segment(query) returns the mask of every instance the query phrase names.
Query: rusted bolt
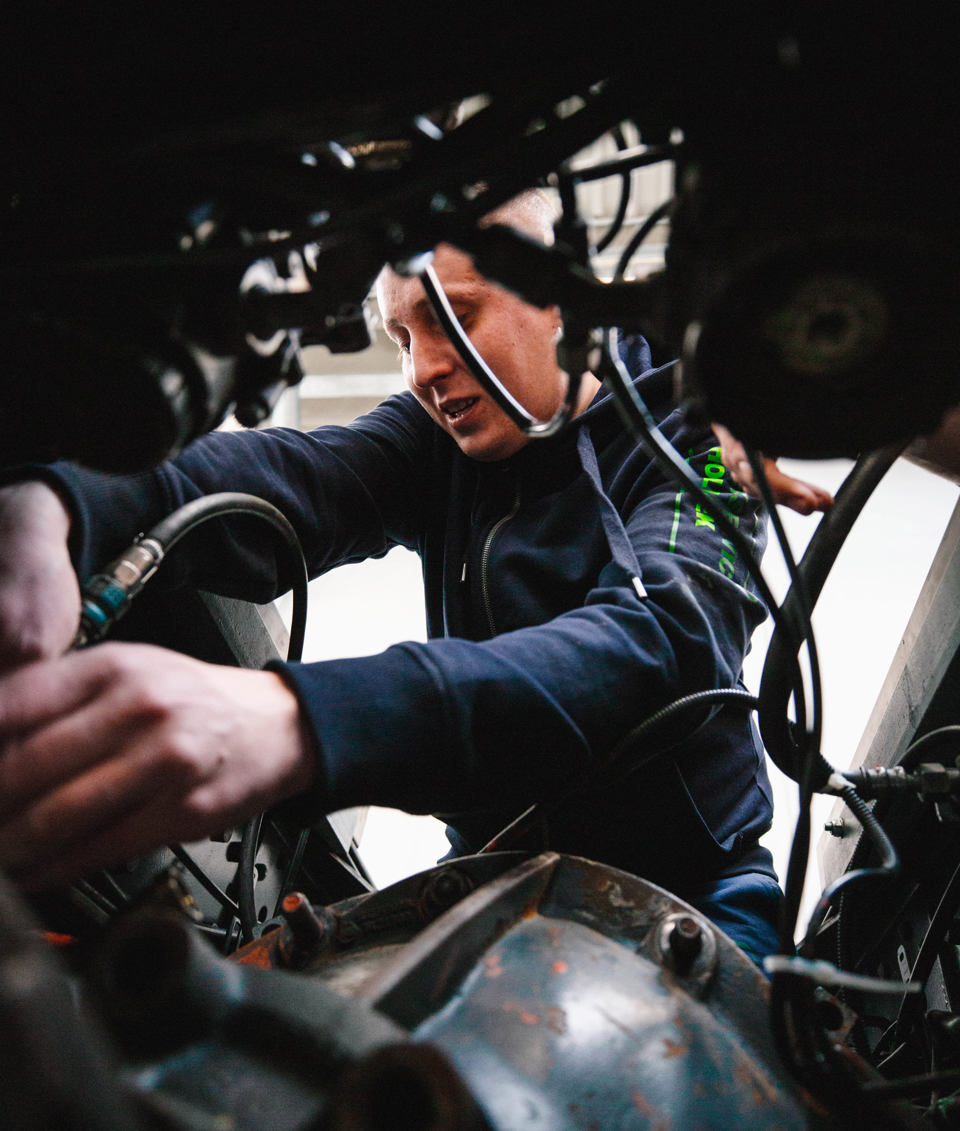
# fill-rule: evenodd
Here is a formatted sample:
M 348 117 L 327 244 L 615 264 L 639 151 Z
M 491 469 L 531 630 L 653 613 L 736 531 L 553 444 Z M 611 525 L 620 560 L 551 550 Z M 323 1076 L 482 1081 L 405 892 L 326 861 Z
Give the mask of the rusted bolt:
M 457 869 L 448 867 L 429 878 L 423 889 L 420 902 L 423 909 L 428 917 L 433 918 L 452 906 L 473 890 L 473 884 L 469 877 Z
M 363 935 L 363 927 L 357 922 L 348 918 L 342 917 L 337 919 L 336 926 L 336 940 L 338 944 L 345 946 L 351 945 L 359 940 Z
M 297 891 L 284 896 L 281 906 L 281 913 L 284 923 L 278 945 L 279 954 L 285 967 L 293 969 L 302 969 L 327 945 L 331 934 L 330 927 L 314 910 L 305 896 Z

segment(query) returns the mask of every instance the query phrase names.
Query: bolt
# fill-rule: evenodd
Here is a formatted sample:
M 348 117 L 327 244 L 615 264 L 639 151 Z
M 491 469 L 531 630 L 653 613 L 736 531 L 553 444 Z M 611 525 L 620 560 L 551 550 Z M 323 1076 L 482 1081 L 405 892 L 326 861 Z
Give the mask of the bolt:
M 472 890 L 473 885 L 468 876 L 454 868 L 446 868 L 429 879 L 422 892 L 421 904 L 427 915 L 432 918 L 444 911 L 460 900 Z
M 827 821 L 824 825 L 824 831 L 830 835 L 837 838 L 842 838 L 846 835 L 847 827 L 842 817 L 841 819 Z
M 285 967 L 292 969 L 302 969 L 326 946 L 329 936 L 328 927 L 316 913 L 305 896 L 297 891 L 284 896 L 281 906 L 281 913 L 284 923 L 279 943 L 279 954 Z
M 689 970 L 702 948 L 703 942 L 700 924 L 690 916 L 679 916 L 673 922 L 668 935 L 668 944 L 673 966 L 677 972 L 684 973 Z

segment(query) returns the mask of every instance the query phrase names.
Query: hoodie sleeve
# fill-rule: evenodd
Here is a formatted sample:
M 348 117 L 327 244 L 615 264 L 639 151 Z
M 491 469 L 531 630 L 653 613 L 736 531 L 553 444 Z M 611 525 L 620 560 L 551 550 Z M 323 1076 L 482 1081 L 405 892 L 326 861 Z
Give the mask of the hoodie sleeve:
M 306 432 L 282 428 L 240 432 L 216 432 L 200 438 L 176 458 L 147 473 L 119 477 L 68 464 L 51 464 L 42 475 L 59 487 L 73 514 L 71 542 L 78 575 L 84 579 L 182 504 L 219 491 L 248 492 L 274 503 L 293 523 L 313 577 L 336 565 L 385 553 L 393 545 L 415 546 L 419 530 L 417 477 L 425 463 L 422 447 L 432 441 L 429 419 L 411 396 L 395 396 L 348 427 L 330 426 Z M 290 567 L 284 548 L 264 523 L 248 517 L 211 520 L 179 543 L 162 572 L 165 585 L 187 580 L 199 587 L 228 596 L 266 603 L 290 587 Z
M 604 756 L 636 726 L 666 704 L 689 692 L 737 685 L 751 633 L 765 614 L 738 555 L 684 489 L 639 472 L 617 508 L 637 569 L 611 555 L 582 604 L 544 623 L 518 629 L 479 643 L 457 638 L 400 644 L 374 657 L 282 666 L 320 742 L 317 800 L 327 810 L 360 803 L 388 804 L 416 812 L 458 811 L 499 804 L 525 805 L 543 795 L 553 781 L 568 780 Z M 745 539 L 759 553 L 765 537 L 755 504 L 738 489 L 719 462 L 719 450 L 710 436 L 685 446 L 691 467 L 724 506 L 736 513 Z M 650 465 L 638 454 L 637 468 Z

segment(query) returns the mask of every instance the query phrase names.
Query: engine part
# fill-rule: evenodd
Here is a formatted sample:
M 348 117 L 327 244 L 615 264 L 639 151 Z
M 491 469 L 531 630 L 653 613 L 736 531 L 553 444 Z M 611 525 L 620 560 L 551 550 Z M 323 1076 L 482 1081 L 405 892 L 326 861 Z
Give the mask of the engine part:
M 769 1041 L 767 981 L 760 971 L 710 923 L 666 892 L 620 872 L 574 858 L 506 853 L 455 860 L 384 890 L 311 912 L 299 896 L 284 904 L 284 923 L 224 960 L 204 953 L 187 925 L 139 917 L 115 924 L 95 964 L 102 1005 L 125 1059 L 136 1053 L 136 1069 L 127 1084 L 167 1110 L 190 1110 L 195 1121 L 232 1117 L 243 1127 L 294 1128 L 321 1114 L 336 1128 L 437 1127 L 548 1128 L 684 1126 L 828 1127 L 783 1074 Z M 238 1111 L 255 1085 L 260 1095 L 258 1116 Z M 409 1095 L 420 1096 L 415 1115 L 404 1116 L 401 1105 Z

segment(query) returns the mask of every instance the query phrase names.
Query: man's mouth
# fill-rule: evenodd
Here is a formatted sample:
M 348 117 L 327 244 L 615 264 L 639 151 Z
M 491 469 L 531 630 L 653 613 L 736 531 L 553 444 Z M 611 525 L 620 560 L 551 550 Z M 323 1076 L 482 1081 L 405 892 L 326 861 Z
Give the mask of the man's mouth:
M 441 412 L 452 424 L 461 419 L 479 399 L 478 397 L 471 397 L 469 398 L 461 398 L 448 401 L 440 406 Z

